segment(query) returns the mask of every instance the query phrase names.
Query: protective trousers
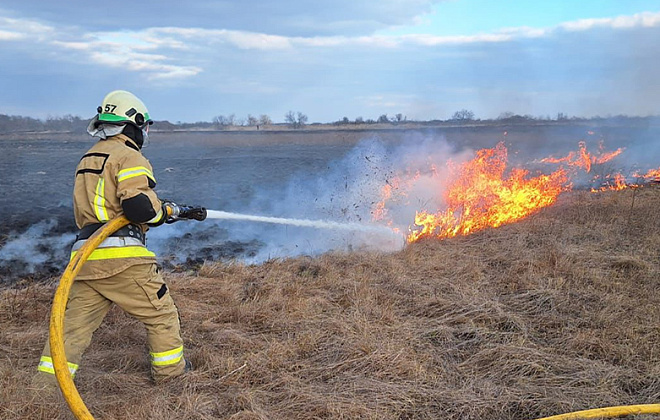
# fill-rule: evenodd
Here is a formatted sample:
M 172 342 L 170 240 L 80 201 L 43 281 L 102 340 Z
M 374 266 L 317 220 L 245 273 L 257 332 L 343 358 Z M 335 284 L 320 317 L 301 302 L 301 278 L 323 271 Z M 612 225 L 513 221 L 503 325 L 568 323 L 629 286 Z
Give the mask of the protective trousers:
M 142 264 L 132 266 L 118 274 L 108 278 L 87 281 L 77 280 L 73 282 L 65 313 L 64 326 L 64 341 L 65 351 L 71 374 L 75 376 L 84 351 L 90 344 L 93 332 L 98 328 L 113 303 L 143 323 L 147 329 L 148 343 L 150 351 L 152 377 L 157 381 L 183 373 L 185 365 L 178 313 L 176 306 L 155 264 Z M 49 344 L 46 343 L 38 368 L 39 372 L 37 380 L 50 382 L 55 378 Z

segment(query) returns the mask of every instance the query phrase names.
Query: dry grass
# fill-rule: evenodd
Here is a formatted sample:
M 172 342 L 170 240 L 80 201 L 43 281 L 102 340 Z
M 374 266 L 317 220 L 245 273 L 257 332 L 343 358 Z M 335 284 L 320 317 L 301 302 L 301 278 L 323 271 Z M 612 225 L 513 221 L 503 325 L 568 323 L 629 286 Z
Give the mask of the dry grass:
M 172 292 L 180 309 L 187 352 L 197 370 L 183 377 L 158 386 L 149 383 L 144 331 L 139 324 L 114 308 L 96 334 L 83 362 L 76 382 L 86 403 L 97 418 L 110 419 L 438 419 L 524 419 L 601 406 L 660 402 L 660 215 L 660 190 L 646 188 L 636 191 L 635 206 L 631 209 L 632 191 L 598 194 L 572 193 L 555 206 L 517 224 L 463 238 L 418 243 L 395 255 L 350 254 L 276 261 L 257 266 L 207 264 L 197 273 L 169 276 Z M 7 419 L 71 418 L 63 402 L 25 392 L 47 333 L 47 314 L 54 286 L 30 284 L 3 290 L 0 305 L 0 358 L 0 418 Z

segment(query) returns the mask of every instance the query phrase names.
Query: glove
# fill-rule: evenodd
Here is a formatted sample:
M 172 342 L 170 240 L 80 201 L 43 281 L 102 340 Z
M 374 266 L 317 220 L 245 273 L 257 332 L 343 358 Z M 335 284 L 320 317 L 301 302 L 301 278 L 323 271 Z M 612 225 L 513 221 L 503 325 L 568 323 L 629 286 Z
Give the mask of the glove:
M 166 223 L 170 224 L 182 219 L 192 219 L 202 221 L 206 219 L 207 213 L 205 208 L 198 206 L 179 205 L 172 202 L 163 202 L 163 208 L 167 215 Z
M 201 221 L 205 220 L 207 216 L 207 212 L 205 208 L 200 206 L 185 206 L 180 206 L 179 219 L 187 219 Z

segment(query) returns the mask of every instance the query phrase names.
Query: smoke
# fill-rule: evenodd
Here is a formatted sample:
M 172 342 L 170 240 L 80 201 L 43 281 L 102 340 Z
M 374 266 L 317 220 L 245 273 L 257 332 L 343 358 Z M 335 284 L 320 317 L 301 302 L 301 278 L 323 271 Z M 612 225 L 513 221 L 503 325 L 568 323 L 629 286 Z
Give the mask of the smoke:
M 423 208 L 436 209 L 442 206 L 443 181 L 446 177 L 446 161 L 463 161 L 472 154 L 468 151 L 457 153 L 442 137 L 417 134 L 409 136 L 394 145 L 374 137 L 365 139 L 359 143 L 342 158 L 328 162 L 324 171 L 313 173 L 306 171 L 297 173 L 278 188 L 255 186 L 250 200 L 240 213 L 275 218 L 323 220 L 314 226 L 294 226 L 290 224 L 268 224 L 247 220 L 207 220 L 202 223 L 180 222 L 156 229 L 149 234 L 151 247 L 162 255 L 169 255 L 169 263 L 178 264 L 191 260 L 200 261 L 208 257 L 215 259 L 235 259 L 250 263 L 259 263 L 269 259 L 306 255 L 317 255 L 330 251 L 370 251 L 391 252 L 399 250 L 404 246 L 403 236 L 414 219 L 415 211 Z M 406 199 L 388 203 L 387 217 L 378 219 L 378 203 L 382 201 L 384 188 L 396 188 L 398 175 L 410 172 L 419 174 L 414 187 L 407 192 Z M 388 227 L 398 230 L 399 235 L 392 235 L 391 230 L 361 229 L 337 229 L 332 223 Z M 435 166 L 435 174 L 429 169 Z
M 646 127 L 599 130 L 578 126 L 566 128 L 557 127 L 547 133 L 540 130 L 532 138 L 527 130 L 499 135 L 495 129 L 486 136 L 471 131 L 449 142 L 439 134 L 406 133 L 383 139 L 372 137 L 364 139 L 351 149 L 335 146 L 316 149 L 312 154 L 313 145 L 252 148 L 242 147 L 239 154 L 232 149 L 160 149 L 165 157 L 171 157 L 163 167 L 175 167 L 175 172 L 164 171 L 161 175 L 163 185 L 173 189 L 171 197 L 189 204 L 200 204 L 214 210 L 264 217 L 322 221 L 313 226 L 265 223 L 253 220 L 208 219 L 204 222 L 184 221 L 151 229 L 148 234 L 148 247 L 157 253 L 161 262 L 167 267 L 202 263 L 209 260 L 260 263 L 270 259 L 308 255 L 312 256 L 331 251 L 351 252 L 360 251 L 394 252 L 403 248 L 402 236 L 408 233 L 417 211 L 436 212 L 447 207 L 442 199 L 450 177 L 448 161 L 458 165 L 474 157 L 473 148 L 492 147 L 503 138 L 516 146 L 508 148 L 510 164 L 545 173 L 556 170 L 558 165 L 540 162 L 548 156 L 560 157 L 578 149 L 578 141 L 585 140 L 590 152 L 597 152 L 599 141 L 603 141 L 606 152 L 622 146 L 624 152 L 606 164 L 596 167 L 582 179 L 573 180 L 575 186 L 588 185 L 595 173 L 603 180 L 613 169 L 649 169 L 658 166 L 655 157 L 659 142 Z M 34 223 L 21 233 L 18 225 L 10 225 L 17 230 L 0 236 L 0 275 L 6 280 L 32 274 L 51 275 L 59 273 L 66 265 L 70 245 L 74 238 L 71 208 L 62 208 L 47 214 L 66 214 L 57 220 L 40 220 L 44 213 L 39 207 L 33 214 L 21 213 L 21 224 Z M 366 229 L 338 229 L 336 224 L 352 224 Z M 370 225 L 398 230 L 399 235 L 391 235 L 389 230 L 372 230 Z M 305 160 L 296 173 L 290 170 L 303 156 Z
M 8 236 L 7 241 L 0 249 L 0 273 L 4 279 L 17 278 L 45 271 L 51 274 L 64 268 L 68 260 L 71 245 L 75 239 L 75 235 L 69 234 L 58 234 L 58 222 L 53 219 L 41 221 L 32 225 L 23 233 L 12 232 Z

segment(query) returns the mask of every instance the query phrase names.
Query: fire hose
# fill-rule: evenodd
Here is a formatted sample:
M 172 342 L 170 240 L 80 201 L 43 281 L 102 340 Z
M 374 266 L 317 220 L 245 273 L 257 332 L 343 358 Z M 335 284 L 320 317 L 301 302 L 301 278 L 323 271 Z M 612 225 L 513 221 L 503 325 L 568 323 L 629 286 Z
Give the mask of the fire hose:
M 78 420 L 95 420 L 84 403 L 74 383 L 69 369 L 64 347 L 63 332 L 64 315 L 72 283 L 86 261 L 91 254 L 106 238 L 119 229 L 129 224 L 129 220 L 122 215 L 109 221 L 90 236 L 68 264 L 61 278 L 53 300 L 49 330 L 49 340 L 52 360 L 56 378 L 61 391 L 71 411 Z
M 660 414 L 660 404 L 641 404 L 637 405 L 620 405 L 612 407 L 594 408 L 590 410 L 575 411 L 571 413 L 559 414 L 555 416 L 545 417 L 535 420 L 566 420 L 589 419 L 596 419 L 617 417 L 626 416 L 630 416 L 642 414 Z
M 126 216 L 122 215 L 107 222 L 89 237 L 69 262 L 61 278 L 53 300 L 49 329 L 49 341 L 54 370 L 58 385 L 71 411 L 78 420 L 95 420 L 84 403 L 74 383 L 68 367 L 64 345 L 63 330 L 65 311 L 72 283 L 84 264 L 95 249 L 107 238 L 113 233 L 130 223 Z M 169 223 L 184 217 L 201 221 L 206 218 L 206 209 L 201 207 L 180 206 L 172 203 L 164 203 Z
M 660 404 L 644 404 L 640 405 L 616 406 L 584 410 L 536 419 L 539 420 L 572 420 L 583 419 L 606 418 L 620 417 L 622 416 L 648 414 L 660 414 Z
M 64 347 L 63 329 L 65 310 L 72 284 L 83 265 L 95 249 L 110 235 L 130 223 L 126 217 L 122 215 L 109 221 L 91 235 L 73 257 L 67 266 L 61 278 L 53 300 L 49 330 L 49 341 L 56 379 L 62 393 L 71 411 L 78 420 L 94 420 L 76 388 L 69 370 Z M 641 405 L 617 406 L 584 410 L 541 418 L 536 420 L 569 420 L 618 417 L 628 415 L 653 414 L 660 414 L 660 404 L 643 404 Z M 205 209 L 183 208 L 176 207 L 174 211 L 168 207 L 168 216 L 187 210 L 193 210 L 192 218 L 203 221 L 207 214 Z

